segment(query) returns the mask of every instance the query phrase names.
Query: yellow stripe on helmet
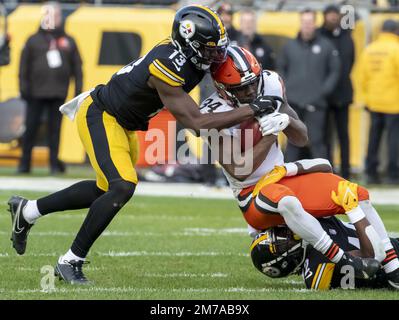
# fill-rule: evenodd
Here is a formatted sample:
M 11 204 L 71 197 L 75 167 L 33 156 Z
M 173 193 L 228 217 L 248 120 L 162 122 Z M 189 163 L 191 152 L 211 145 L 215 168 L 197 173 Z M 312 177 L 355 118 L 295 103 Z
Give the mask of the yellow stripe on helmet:
M 221 20 L 219 16 L 213 11 L 209 8 L 205 6 L 201 5 L 193 5 L 200 8 L 206 11 L 214 17 L 218 24 L 221 31 L 221 37 L 224 38 L 225 34 L 225 30 L 224 25 Z
M 252 251 L 256 245 L 260 243 L 260 242 L 265 240 L 268 239 L 268 235 L 266 234 L 264 234 L 253 242 L 250 247 L 250 251 Z

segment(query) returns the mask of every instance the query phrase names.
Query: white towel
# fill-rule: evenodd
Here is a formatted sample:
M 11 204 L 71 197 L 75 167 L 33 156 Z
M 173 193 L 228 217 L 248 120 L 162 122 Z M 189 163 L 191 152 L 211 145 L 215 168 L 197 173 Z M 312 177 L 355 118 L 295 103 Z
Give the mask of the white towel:
M 80 106 L 83 102 L 90 94 L 93 90 L 92 88 L 91 90 L 83 92 L 71 100 L 63 104 L 59 109 L 60 112 L 65 115 L 73 121 Z

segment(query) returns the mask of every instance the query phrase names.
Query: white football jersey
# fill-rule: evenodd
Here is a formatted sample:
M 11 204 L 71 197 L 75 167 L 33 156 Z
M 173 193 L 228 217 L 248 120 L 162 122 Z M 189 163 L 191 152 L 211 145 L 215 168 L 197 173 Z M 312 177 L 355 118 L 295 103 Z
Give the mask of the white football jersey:
M 284 157 L 278 143 L 273 144 L 261 165 L 248 177 L 243 182 L 236 179 L 223 169 L 223 171 L 236 197 L 243 188 L 251 186 L 257 183 L 262 176 L 273 169 L 277 165 L 284 165 Z M 283 99 L 284 93 L 284 89 L 278 74 L 274 72 L 265 70 L 262 72 L 261 87 L 262 95 L 270 95 L 277 96 Z M 229 111 L 235 109 L 228 102 L 220 97 L 216 91 L 208 98 L 203 101 L 200 107 L 201 113 L 212 113 Z M 239 124 L 230 128 L 223 130 L 223 133 L 235 137 L 239 137 Z M 282 102 L 278 102 L 278 108 L 280 108 Z

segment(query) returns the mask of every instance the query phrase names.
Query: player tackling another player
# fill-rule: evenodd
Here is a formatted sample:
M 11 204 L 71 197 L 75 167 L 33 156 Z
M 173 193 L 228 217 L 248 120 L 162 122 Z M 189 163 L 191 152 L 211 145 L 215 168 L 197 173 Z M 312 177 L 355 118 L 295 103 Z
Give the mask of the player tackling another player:
M 354 270 L 355 277 L 359 279 L 371 279 L 380 267 L 381 262 L 389 284 L 395 288 L 399 288 L 399 261 L 381 220 L 370 202 L 367 190 L 331 173 L 331 167 L 328 161 L 322 159 L 304 160 L 293 163 L 284 164 L 284 158 L 277 141 L 277 134 L 282 131 L 293 144 L 302 145 L 307 142 L 306 135 L 306 128 L 287 103 L 284 85 L 278 74 L 262 69 L 253 55 L 243 48 L 231 46 L 228 50 L 228 59 L 211 73 L 218 91 L 202 103 L 201 112 L 215 114 L 235 109 L 259 96 L 268 97 L 276 101 L 274 110 L 258 119 L 263 136 L 251 149 L 239 151 L 244 153 L 252 152 L 254 166 L 251 172 L 244 175 L 237 174 L 237 169 L 241 164 L 233 160 L 238 158 L 231 155 L 237 148 L 226 145 L 225 141 L 219 142 L 219 161 L 238 201 L 239 206 L 245 219 L 255 234 L 263 230 L 285 223 L 295 234 L 308 243 L 332 265 L 349 266 Z M 364 241 L 373 249 L 365 256 L 354 255 L 335 241 L 323 228 L 317 218 L 331 216 L 336 214 L 346 214 L 354 225 L 361 224 Z M 230 138 L 231 145 L 240 144 L 240 126 L 234 126 L 223 131 L 223 135 Z M 274 269 L 267 269 L 273 273 Z
M 273 278 L 287 277 L 292 274 L 301 273 L 307 289 L 325 290 L 337 288 L 351 289 L 360 288 L 393 288 L 398 289 L 383 269 L 379 269 L 374 277 L 369 279 L 356 279 L 353 269 L 345 265 L 332 264 L 329 260 L 305 241 L 299 238 L 286 225 L 280 225 L 268 229 L 256 235 L 250 247 L 251 258 L 255 267 L 266 276 Z M 354 224 L 346 223 L 333 216 L 319 219 L 321 226 L 340 247 L 354 255 L 373 257 L 373 249 L 364 233 L 365 229 L 359 222 Z M 390 238 L 393 248 L 387 257 L 399 254 L 399 239 Z
M 55 269 L 56 274 L 68 283 L 81 284 L 89 283 L 81 269 L 92 245 L 105 229 L 114 217 L 133 195 L 138 181 L 134 166 L 137 158 L 137 139 L 135 130 L 148 130 L 148 121 L 166 106 L 178 121 L 187 128 L 198 132 L 202 129 L 222 129 L 263 114 L 270 107 L 270 101 L 259 98 L 242 108 L 220 114 L 201 114 L 197 105 L 188 94 L 201 80 L 212 63 L 219 63 L 225 60 L 229 40 L 224 26 L 218 15 L 207 7 L 199 5 L 185 6 L 177 12 L 174 19 L 171 38 L 160 43 L 138 60 L 132 62 L 115 74 L 107 84 L 97 86 L 94 90 L 84 93 L 62 106 L 61 111 L 76 121 L 80 137 L 96 175 L 96 181 L 92 180 L 82 181 L 65 189 L 36 200 L 29 200 L 14 195 L 8 202 L 12 219 L 12 243 L 18 254 L 25 254 L 29 230 L 40 217 L 59 211 L 89 208 L 88 213 L 70 249 L 58 259 Z
M 307 129 L 286 102 L 283 83 L 276 73 L 263 70 L 254 57 L 246 50 L 236 47 L 229 47 L 228 37 L 223 24 L 217 14 L 207 7 L 194 5 L 182 8 L 176 14 L 172 29 L 172 38 L 160 43 L 144 56 L 126 66 L 116 73 L 106 85 L 100 85 L 90 92 L 86 92 L 64 105 L 62 111 L 77 122 L 80 137 L 96 174 L 96 181 L 82 181 L 65 189 L 36 200 L 30 200 L 15 196 L 8 200 L 13 224 L 11 241 L 18 254 L 23 254 L 26 249 L 28 233 L 38 219 L 50 213 L 67 210 L 89 208 L 88 213 L 71 247 L 57 262 L 55 272 L 62 279 L 71 284 L 88 284 L 82 268 L 90 248 L 120 210 L 133 195 L 138 182 L 134 167 L 137 156 L 137 143 L 136 130 L 147 130 L 149 120 L 165 106 L 181 124 L 197 133 L 202 129 L 224 129 L 227 136 L 235 138 L 235 128 L 241 123 L 256 117 L 259 121 L 263 136 L 259 142 L 244 153 L 251 153 L 253 162 L 251 172 L 237 175 L 240 164 L 233 162 L 221 163 L 238 200 L 245 219 L 253 228 L 260 231 L 285 222 L 289 228 L 334 264 L 347 265 L 352 267 L 357 278 L 368 279 L 376 273 L 382 259 L 388 280 L 395 285 L 399 283 L 399 262 L 381 221 L 371 205 L 360 208 L 357 199 L 367 203 L 368 191 L 331 174 L 318 172 L 329 170 L 328 162 L 320 160 L 311 160 L 286 165 L 276 139 L 279 132 L 283 132 L 293 144 L 304 146 L 307 142 Z M 353 223 L 361 221 L 364 226 L 365 238 L 373 249 L 372 258 L 355 256 L 341 248 L 324 230 L 316 218 L 345 212 Z M 200 109 L 188 94 L 201 80 L 211 65 L 218 92 L 211 96 L 211 102 Z M 220 155 L 229 157 L 236 148 L 222 147 Z M 238 139 L 231 139 L 233 145 Z M 306 175 L 299 174 L 317 171 Z

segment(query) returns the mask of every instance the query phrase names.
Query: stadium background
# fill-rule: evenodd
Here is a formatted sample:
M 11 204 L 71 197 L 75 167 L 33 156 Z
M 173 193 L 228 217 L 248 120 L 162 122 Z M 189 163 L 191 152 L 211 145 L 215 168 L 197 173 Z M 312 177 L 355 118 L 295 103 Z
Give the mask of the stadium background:
M 30 198 L 42 197 L 47 192 L 63 188 L 74 182 L 72 178 L 93 177 L 87 165 L 83 171 L 63 177 L 47 178 L 47 171 L 33 173 L 33 177 L 15 177 L 15 168 L 20 152 L 17 141 L 0 144 L 0 299 L 280 299 L 398 299 L 397 292 L 368 290 L 362 291 L 343 290 L 328 292 L 306 291 L 299 276 L 278 280 L 268 279 L 252 267 L 248 254 L 249 240 L 241 214 L 231 196 L 230 191 L 202 186 L 151 184 L 141 183 L 134 198 L 115 219 L 92 249 L 89 258 L 92 264 L 87 267 L 87 275 L 97 283 L 94 288 L 72 288 L 57 282 L 55 291 L 47 292 L 41 287 L 42 267 L 53 265 L 59 254 L 65 251 L 87 213 L 83 210 L 51 215 L 42 220 L 32 231 L 27 254 L 19 258 L 13 251 L 9 240 L 10 220 L 6 205 L 8 198 L 16 192 Z M 95 0 L 82 4 L 71 1 L 63 2 L 67 31 L 76 39 L 83 59 L 84 91 L 107 79 L 126 63 L 150 49 L 156 43 L 169 35 L 173 16 L 177 5 L 172 1 L 140 1 L 121 2 Z M 8 16 L 8 32 L 11 37 L 11 64 L 0 68 L 0 103 L 18 95 L 18 68 L 20 52 L 28 36 L 37 30 L 40 19 L 40 4 L 6 1 Z M 294 1 L 236 1 L 236 5 L 255 4 L 260 8 L 258 30 L 269 42 L 277 53 L 287 39 L 296 35 L 299 26 L 298 11 L 307 5 L 321 11 L 328 1 Z M 387 7 L 389 1 L 381 1 L 383 8 L 372 6 L 369 1 L 348 1 L 356 4 L 358 19 L 353 33 L 357 57 L 369 41 L 376 38 L 383 20 L 391 17 L 399 20 L 399 14 Z M 359 103 L 361 99 L 356 92 L 356 65 L 353 75 L 355 90 L 355 102 L 350 112 L 351 150 L 352 165 L 358 170 L 362 169 L 367 142 L 368 114 Z M 397 237 L 399 230 L 398 208 L 399 202 L 398 189 L 370 189 L 372 198 L 391 235 Z M 86 160 L 73 123 L 65 118 L 63 122 L 60 156 L 67 163 L 80 164 Z M 33 159 L 36 166 L 46 166 L 48 154 L 46 147 L 36 147 Z M 165 122 L 172 117 L 164 110 L 152 122 L 152 127 L 165 127 Z M 192 149 L 198 151 L 198 140 L 191 138 Z M 235 13 L 234 24 L 238 25 L 239 13 Z M 199 91 L 194 90 L 193 97 L 199 100 Z M 145 145 L 141 133 L 142 155 Z M 138 163 L 146 165 L 142 157 Z M 321 24 L 321 12 L 317 21 Z M 106 50 L 112 47 L 112 55 Z M 0 25 L 4 28 L 4 18 Z
M 139 57 L 159 41 L 170 35 L 171 23 L 177 5 L 159 5 L 159 3 L 169 3 L 173 1 L 151 1 L 152 6 L 131 6 L 111 5 L 112 0 L 102 6 L 87 4 L 78 4 L 64 3 L 65 29 L 76 39 L 83 61 L 84 83 L 83 90 L 87 90 L 99 83 L 106 83 L 112 74 L 130 61 Z M 41 5 L 20 3 L 8 11 L 8 32 L 11 37 L 11 64 L 0 68 L 0 102 L 19 96 L 18 79 L 19 56 L 26 39 L 37 30 L 40 22 Z M 277 55 L 282 47 L 288 39 L 296 36 L 299 25 L 298 10 L 306 6 L 322 9 L 324 1 L 289 1 L 278 11 L 271 11 L 279 2 L 273 7 L 273 1 L 257 1 L 265 8 L 259 11 L 258 31 L 273 48 Z M 350 141 L 352 166 L 356 172 L 362 169 L 367 146 L 368 114 L 360 103 L 361 99 L 356 89 L 358 84 L 355 64 L 352 75 L 355 92 L 353 105 L 350 109 Z M 357 22 L 352 34 L 356 48 L 356 58 L 360 55 L 365 46 L 378 35 L 383 20 L 390 18 L 399 18 L 399 13 L 367 6 L 368 1 L 356 1 Z M 60 159 L 68 163 L 82 163 L 86 158 L 73 123 L 65 118 L 62 127 L 60 151 Z M 0 144 L 0 165 L 15 165 L 20 152 L 16 141 Z M 166 122 L 174 119 L 166 110 L 151 121 L 151 127 L 158 127 L 166 131 Z M 33 159 L 35 164 L 42 165 L 47 161 L 47 148 L 35 148 Z M 193 153 L 200 156 L 202 141 L 188 135 L 188 140 Z M 144 152 L 147 144 L 144 140 L 144 133 L 140 133 L 141 154 L 138 165 L 145 166 Z M 239 9 L 234 17 L 234 25 L 238 28 Z M 199 90 L 195 89 L 191 95 L 199 101 Z M 318 24 L 322 23 L 322 14 L 318 13 Z M 336 151 L 336 163 L 339 163 L 339 157 Z M 238 8 L 246 2 L 239 2 Z M 169 154 L 165 149 L 165 158 Z M 72 86 L 70 92 L 74 92 Z

